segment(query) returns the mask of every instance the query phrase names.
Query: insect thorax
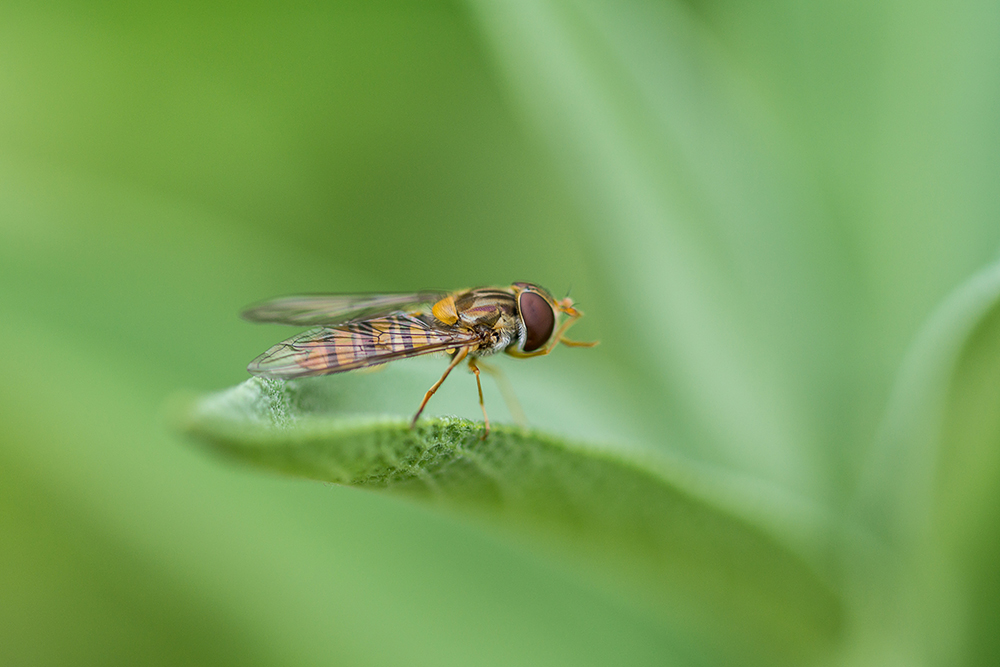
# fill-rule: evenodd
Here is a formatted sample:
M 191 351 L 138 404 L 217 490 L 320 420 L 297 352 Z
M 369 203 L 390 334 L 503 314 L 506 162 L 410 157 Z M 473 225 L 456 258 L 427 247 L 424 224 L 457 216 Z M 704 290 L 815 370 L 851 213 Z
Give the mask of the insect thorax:
M 476 356 L 486 356 L 502 351 L 518 340 L 519 328 L 519 320 L 513 295 L 508 291 L 488 289 L 476 289 L 457 296 L 455 302 L 460 326 L 473 330 L 480 334 L 482 341 L 473 352 Z

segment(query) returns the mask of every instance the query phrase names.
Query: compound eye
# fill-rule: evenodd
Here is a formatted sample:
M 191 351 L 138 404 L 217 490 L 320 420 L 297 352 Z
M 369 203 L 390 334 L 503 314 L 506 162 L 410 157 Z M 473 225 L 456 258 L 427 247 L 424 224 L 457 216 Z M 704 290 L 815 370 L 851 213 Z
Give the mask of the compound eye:
M 519 299 L 520 314 L 525 326 L 525 340 L 522 350 L 526 352 L 531 352 L 543 347 L 552 334 L 555 322 L 555 314 L 550 304 L 542 297 L 534 292 L 521 292 Z

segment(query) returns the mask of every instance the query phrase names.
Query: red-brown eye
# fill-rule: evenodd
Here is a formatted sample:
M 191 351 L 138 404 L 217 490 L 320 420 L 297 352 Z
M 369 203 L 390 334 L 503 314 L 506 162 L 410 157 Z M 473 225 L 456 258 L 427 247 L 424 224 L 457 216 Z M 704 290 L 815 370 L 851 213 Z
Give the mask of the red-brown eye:
M 522 350 L 526 352 L 531 352 L 539 349 L 548 341 L 553 332 L 555 321 L 555 315 L 553 309 L 545 299 L 536 293 L 526 291 L 521 293 L 519 297 L 519 305 L 521 316 L 525 326 L 525 340 Z

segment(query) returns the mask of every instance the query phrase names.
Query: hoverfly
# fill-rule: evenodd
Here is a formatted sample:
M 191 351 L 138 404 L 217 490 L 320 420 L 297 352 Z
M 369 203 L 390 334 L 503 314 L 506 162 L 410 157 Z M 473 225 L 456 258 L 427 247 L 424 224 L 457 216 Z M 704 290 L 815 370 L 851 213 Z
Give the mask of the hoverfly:
M 534 284 L 519 282 L 505 288 L 479 288 L 450 292 L 428 291 L 392 294 L 322 294 L 283 297 L 254 306 L 242 313 L 250 321 L 318 326 L 275 345 L 250 363 L 247 371 L 256 376 L 286 379 L 336 373 L 369 367 L 400 359 L 440 352 L 448 353 L 452 359 L 439 380 L 428 390 L 410 424 L 412 429 L 428 401 L 456 366 L 465 359 L 476 378 L 485 425 L 483 439 L 489 432 L 489 420 L 484 406 L 477 359 L 502 351 L 519 359 L 549 354 L 559 342 L 572 347 L 593 347 L 597 342 L 582 343 L 565 338 L 565 331 L 582 315 L 569 297 L 557 301 L 548 291 Z

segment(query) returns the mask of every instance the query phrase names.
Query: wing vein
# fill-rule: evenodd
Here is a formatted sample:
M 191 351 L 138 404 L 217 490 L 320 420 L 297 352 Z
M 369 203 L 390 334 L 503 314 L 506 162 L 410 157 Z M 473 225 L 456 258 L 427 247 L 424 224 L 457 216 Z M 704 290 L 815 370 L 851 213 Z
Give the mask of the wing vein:
M 342 372 L 373 366 L 397 359 L 423 355 L 473 345 L 480 341 L 480 335 L 469 329 L 439 329 L 413 315 L 397 314 L 332 327 L 328 326 L 314 328 L 277 344 L 255 359 L 247 368 L 252 375 L 285 379 Z M 419 334 L 420 344 L 416 344 L 415 334 Z

